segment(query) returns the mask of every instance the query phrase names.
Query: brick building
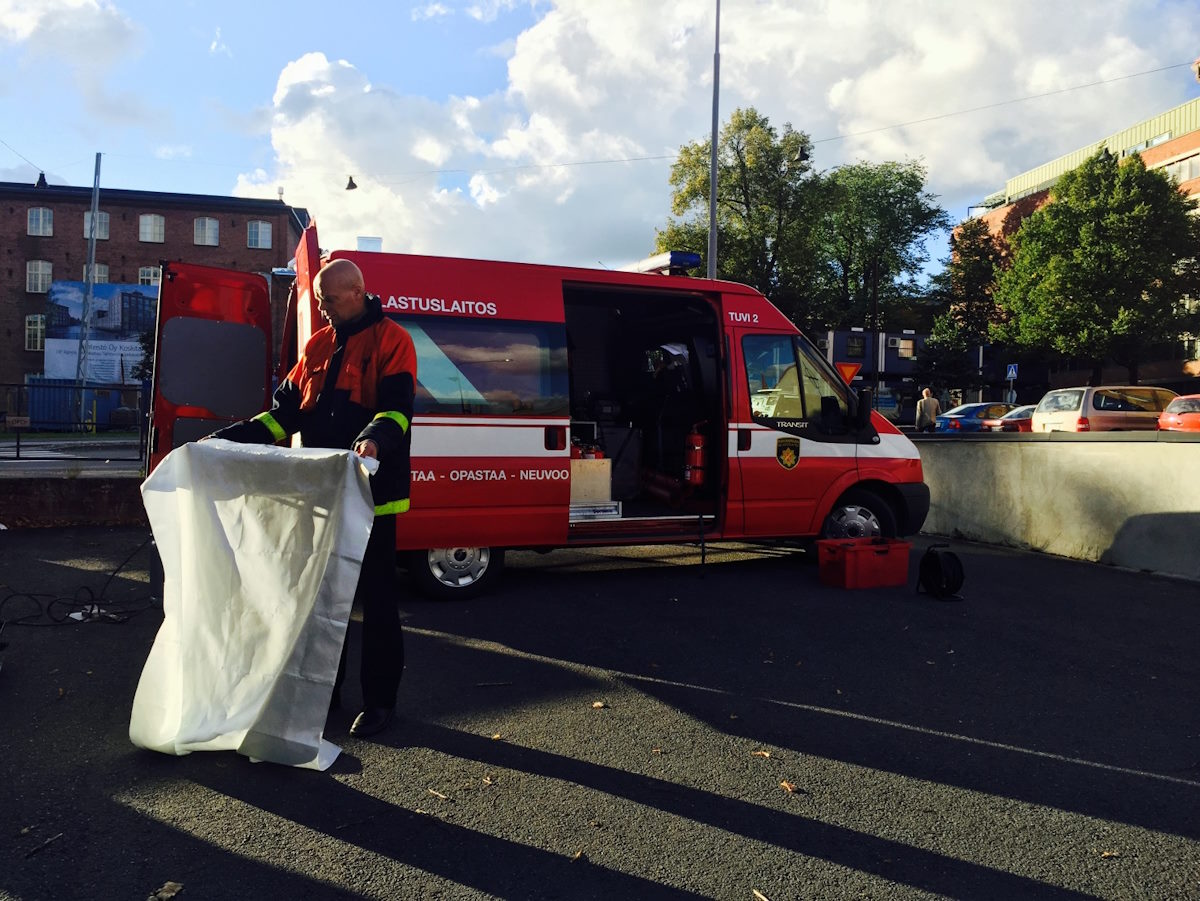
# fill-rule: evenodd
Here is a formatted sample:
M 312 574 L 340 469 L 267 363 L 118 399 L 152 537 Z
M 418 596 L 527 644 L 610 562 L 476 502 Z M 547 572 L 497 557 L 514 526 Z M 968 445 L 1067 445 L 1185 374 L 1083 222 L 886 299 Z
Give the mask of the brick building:
M 1059 177 L 1078 166 L 1098 151 L 1105 150 L 1123 159 L 1137 152 L 1147 168 L 1164 170 L 1178 183 L 1180 192 L 1200 202 L 1200 97 L 1181 105 L 1009 179 L 1004 189 L 989 196 L 975 209 L 986 210 L 980 216 L 993 234 L 1007 238 L 1018 230 L 1024 218 L 1050 201 L 1050 190 Z M 1200 341 L 1194 336 L 1182 336 L 1180 359 L 1151 361 L 1140 366 L 1140 380 L 1166 385 L 1184 393 L 1200 390 Z M 1091 370 L 1064 370 L 1049 375 L 1049 387 L 1087 383 Z M 1102 377 L 1108 383 L 1125 383 L 1129 378 L 1124 366 L 1104 369 Z
M 159 261 L 179 261 L 267 274 L 287 266 L 308 218 L 306 210 L 275 201 L 207 195 L 100 189 L 96 227 L 95 282 L 157 285 Z M 37 186 L 0 181 L 0 384 L 19 384 L 43 371 L 43 349 L 51 281 L 85 281 L 92 191 L 89 187 L 55 186 L 40 180 Z M 273 308 L 282 309 L 279 297 L 287 287 L 272 279 Z M 129 310 L 121 315 L 142 315 L 143 311 Z
M 1009 235 L 1016 231 L 1025 217 L 1048 202 L 1050 189 L 1063 174 L 1080 165 L 1089 157 L 1103 149 L 1122 158 L 1138 152 L 1148 169 L 1165 169 L 1179 184 L 1181 192 L 1200 201 L 1200 98 L 1196 98 L 1173 109 L 1009 179 L 1004 188 L 985 199 L 977 209 L 988 209 L 981 216 L 994 234 Z

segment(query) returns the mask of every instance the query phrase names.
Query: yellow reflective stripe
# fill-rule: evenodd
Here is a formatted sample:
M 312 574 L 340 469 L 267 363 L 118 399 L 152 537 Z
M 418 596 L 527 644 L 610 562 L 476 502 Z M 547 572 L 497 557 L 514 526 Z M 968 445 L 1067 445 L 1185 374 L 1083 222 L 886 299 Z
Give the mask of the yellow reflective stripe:
M 385 418 L 393 420 L 401 427 L 404 432 L 407 432 L 409 428 L 409 420 L 401 413 L 394 411 L 384 411 L 375 415 L 373 421 L 381 418 Z
M 267 427 L 275 441 L 279 441 L 287 438 L 287 432 L 284 430 L 270 413 L 264 412 L 252 417 Z
M 374 506 L 374 513 L 376 516 L 405 513 L 409 510 L 410 502 L 408 498 L 391 502 L 385 504 Z

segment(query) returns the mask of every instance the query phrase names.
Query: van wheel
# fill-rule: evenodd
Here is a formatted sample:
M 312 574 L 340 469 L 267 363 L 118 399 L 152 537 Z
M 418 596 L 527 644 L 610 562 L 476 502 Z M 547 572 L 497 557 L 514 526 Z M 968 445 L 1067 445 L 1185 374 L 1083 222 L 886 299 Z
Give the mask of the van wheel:
M 437 600 L 456 600 L 474 597 L 491 589 L 503 570 L 504 550 L 486 547 L 451 547 L 412 552 L 407 563 L 410 574 L 420 593 Z
M 821 537 L 832 538 L 895 537 L 897 533 L 896 515 L 890 505 L 874 492 L 863 488 L 853 488 L 845 493 L 834 506 L 825 522 Z

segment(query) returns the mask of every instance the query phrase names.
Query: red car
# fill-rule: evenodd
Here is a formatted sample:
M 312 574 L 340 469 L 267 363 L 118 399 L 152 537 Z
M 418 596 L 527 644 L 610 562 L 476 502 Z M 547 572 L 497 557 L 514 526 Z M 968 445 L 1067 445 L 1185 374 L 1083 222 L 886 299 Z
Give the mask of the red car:
M 1031 432 L 1032 414 L 1037 405 L 1026 405 L 1015 408 L 998 418 L 984 419 L 981 423 L 981 431 L 1004 432 Z
M 1175 431 L 1200 432 L 1200 393 L 1173 398 L 1160 415 L 1158 421 L 1158 430 Z

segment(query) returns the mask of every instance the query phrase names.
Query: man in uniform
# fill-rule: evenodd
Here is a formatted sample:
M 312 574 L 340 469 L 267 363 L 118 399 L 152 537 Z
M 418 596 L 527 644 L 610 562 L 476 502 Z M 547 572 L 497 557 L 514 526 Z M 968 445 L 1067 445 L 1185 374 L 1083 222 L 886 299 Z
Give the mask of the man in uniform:
M 396 516 L 409 508 L 410 460 L 410 431 L 416 380 L 416 354 L 407 330 L 384 316 L 379 299 L 366 293 L 362 272 L 351 260 L 337 259 L 320 268 L 313 285 L 319 309 L 329 325 L 314 333 L 286 380 L 276 389 L 271 410 L 216 432 L 211 436 L 243 443 L 275 443 L 298 431 L 305 447 L 344 448 L 379 461 L 379 468 L 370 480 L 376 515 L 362 564 L 354 601 L 362 608 L 361 682 L 364 704 L 349 732 L 362 738 L 383 731 L 392 721 L 404 664 L 403 641 L 395 583 Z M 347 654 L 344 646 L 330 709 L 338 709 Z

